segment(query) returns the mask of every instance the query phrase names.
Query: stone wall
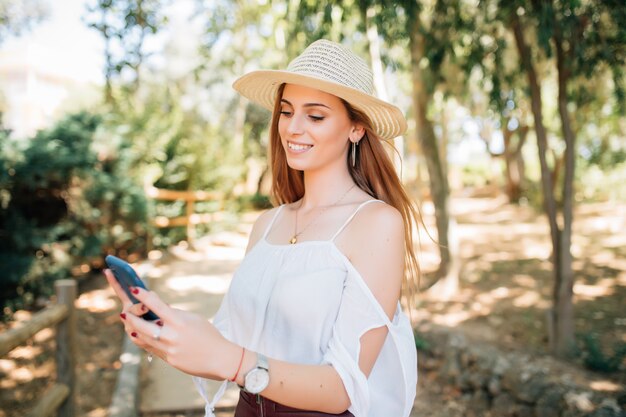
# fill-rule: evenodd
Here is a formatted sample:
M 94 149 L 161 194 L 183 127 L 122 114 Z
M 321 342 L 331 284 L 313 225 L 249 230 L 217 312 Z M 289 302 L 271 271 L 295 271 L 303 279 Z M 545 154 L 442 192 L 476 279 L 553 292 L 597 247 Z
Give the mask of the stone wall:
M 518 352 L 505 352 L 491 345 L 471 341 L 465 336 L 445 330 L 437 330 L 419 334 L 428 342 L 429 348 L 427 352 L 420 352 L 418 360 L 422 374 L 435 371 L 437 382 L 452 386 L 467 410 L 464 416 L 491 417 L 626 417 L 625 405 L 626 397 L 624 387 L 610 381 L 602 382 L 602 378 L 551 358 L 534 356 Z

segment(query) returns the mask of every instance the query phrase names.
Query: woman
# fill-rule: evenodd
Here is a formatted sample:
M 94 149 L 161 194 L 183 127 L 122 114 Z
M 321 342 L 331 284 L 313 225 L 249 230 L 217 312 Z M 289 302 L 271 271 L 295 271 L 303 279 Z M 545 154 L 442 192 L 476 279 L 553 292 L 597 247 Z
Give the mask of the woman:
M 372 75 L 364 61 L 340 45 L 322 39 L 312 44 L 283 71 L 254 71 L 235 81 L 234 88 L 247 98 L 273 110 L 270 146 L 274 197 L 279 206 L 261 215 L 253 227 L 245 258 L 236 273 L 212 325 L 201 317 L 168 307 L 154 293 L 137 288 L 132 291 L 143 304 L 132 306 L 108 271 L 107 278 L 125 304 L 123 315 L 126 331 L 137 345 L 192 376 L 207 402 L 207 415 L 213 415 L 213 407 L 231 380 L 242 388 L 235 416 L 304 416 L 407 417 L 412 409 L 417 379 L 416 351 L 411 326 L 399 303 L 403 283 L 410 284 L 405 269 L 414 275 L 417 265 L 412 249 L 411 231 L 416 214 L 382 145 L 381 139 L 391 139 L 406 130 L 406 122 L 399 109 L 372 96 Z M 224 381 L 218 393 L 210 400 L 202 378 Z M 150 323 L 137 317 L 146 306 L 162 318 L 158 323 Z

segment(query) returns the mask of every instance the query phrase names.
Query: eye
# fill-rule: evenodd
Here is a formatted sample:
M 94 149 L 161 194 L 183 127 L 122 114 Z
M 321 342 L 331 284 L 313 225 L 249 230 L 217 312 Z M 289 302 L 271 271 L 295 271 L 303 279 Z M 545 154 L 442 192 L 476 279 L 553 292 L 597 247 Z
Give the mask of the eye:
M 286 117 L 290 117 L 292 114 L 293 113 L 287 110 L 281 109 L 280 114 Z
M 326 117 L 322 116 L 309 115 L 309 118 L 315 122 L 318 122 L 324 120 L 325 118 Z

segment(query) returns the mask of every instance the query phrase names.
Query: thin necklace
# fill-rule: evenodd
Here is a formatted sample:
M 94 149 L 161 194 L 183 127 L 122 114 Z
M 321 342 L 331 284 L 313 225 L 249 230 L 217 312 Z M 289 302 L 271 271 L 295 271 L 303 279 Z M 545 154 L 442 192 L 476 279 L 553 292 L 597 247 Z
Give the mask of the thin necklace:
M 295 217 L 295 228 L 293 237 L 289 241 L 290 244 L 294 244 L 297 243 L 297 239 L 299 235 L 300 235 L 320 217 L 326 210 L 339 204 L 357 184 L 353 184 L 337 201 L 330 205 L 324 206 L 312 220 L 298 233 L 298 212 L 300 207 L 296 210 Z

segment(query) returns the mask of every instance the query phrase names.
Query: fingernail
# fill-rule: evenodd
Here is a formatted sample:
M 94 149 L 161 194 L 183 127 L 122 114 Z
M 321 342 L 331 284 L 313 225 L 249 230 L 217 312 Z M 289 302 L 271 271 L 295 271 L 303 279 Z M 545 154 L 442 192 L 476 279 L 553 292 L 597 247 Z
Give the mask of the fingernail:
M 163 326 L 163 321 L 161 320 L 157 320 L 156 323 L 158 326 Z
M 141 306 L 141 311 L 145 311 L 143 312 L 147 311 L 147 307 L 144 305 Z
M 130 287 L 132 293 L 134 294 L 138 294 L 139 292 L 139 290 L 135 287 Z
M 132 332 L 131 335 L 131 336 L 136 338 L 137 337 L 137 333 L 136 332 Z
M 121 318 L 125 320 L 126 318 L 126 314 L 125 313 L 121 313 L 120 316 Z

